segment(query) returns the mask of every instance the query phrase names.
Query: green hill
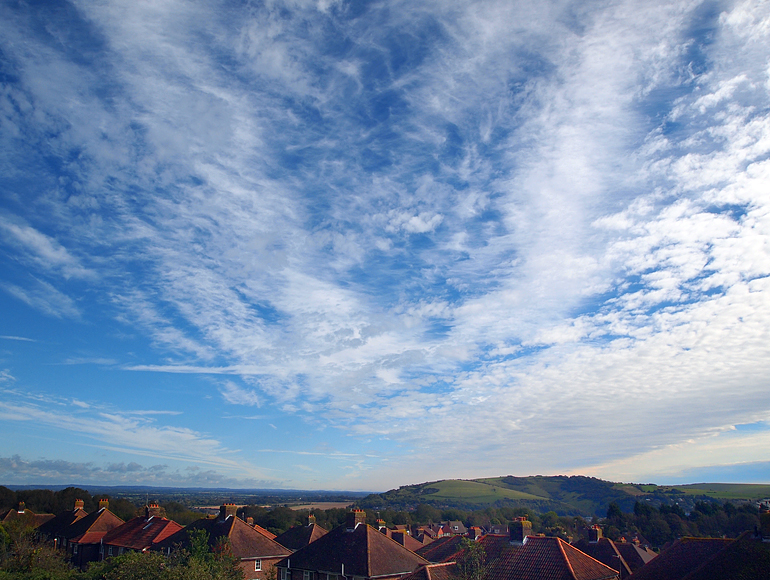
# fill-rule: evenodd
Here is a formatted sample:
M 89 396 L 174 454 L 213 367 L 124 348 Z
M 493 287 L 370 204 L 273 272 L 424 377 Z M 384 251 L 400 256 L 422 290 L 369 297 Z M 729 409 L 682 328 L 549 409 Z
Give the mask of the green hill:
M 619 483 L 583 476 L 535 476 L 523 477 L 506 476 L 468 480 L 443 480 L 405 486 L 379 494 L 373 494 L 357 502 L 362 508 L 406 510 L 413 509 L 424 503 L 441 509 L 454 508 L 465 510 L 475 510 L 487 507 L 522 507 L 539 512 L 554 511 L 561 515 L 605 515 L 610 503 L 615 502 L 623 511 L 630 512 L 637 501 L 648 501 L 655 505 L 678 503 L 686 509 L 697 500 L 718 501 L 747 501 L 770 497 L 770 486 L 742 484 L 700 484 L 673 486 L 665 486 Z

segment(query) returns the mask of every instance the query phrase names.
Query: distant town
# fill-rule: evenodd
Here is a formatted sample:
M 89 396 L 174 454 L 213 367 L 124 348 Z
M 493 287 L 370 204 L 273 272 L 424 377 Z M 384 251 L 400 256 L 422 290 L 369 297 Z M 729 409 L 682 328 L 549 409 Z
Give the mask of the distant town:
M 518 478 L 508 477 L 476 480 L 445 480 L 409 486 L 381 494 L 288 490 L 190 490 L 166 488 L 0 488 L 0 578 L 90 579 L 221 578 L 236 580 L 552 580 L 653 579 L 770 578 L 770 500 L 764 486 L 706 484 L 670 487 L 616 483 L 585 477 L 544 477 Z

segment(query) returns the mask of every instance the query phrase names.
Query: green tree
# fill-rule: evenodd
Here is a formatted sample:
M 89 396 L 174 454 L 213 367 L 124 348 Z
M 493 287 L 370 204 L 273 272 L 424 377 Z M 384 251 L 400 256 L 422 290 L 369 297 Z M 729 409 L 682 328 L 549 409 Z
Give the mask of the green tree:
M 483 580 L 486 554 L 483 545 L 467 538 L 463 538 L 460 545 L 462 552 L 457 561 L 457 566 L 461 580 Z

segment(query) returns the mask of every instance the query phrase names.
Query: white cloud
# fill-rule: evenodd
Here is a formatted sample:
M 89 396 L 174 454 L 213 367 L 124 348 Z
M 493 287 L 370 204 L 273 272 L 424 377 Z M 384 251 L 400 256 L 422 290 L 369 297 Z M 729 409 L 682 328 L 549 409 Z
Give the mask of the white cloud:
M 451 449 L 470 469 L 510 472 L 510 447 L 494 441 L 523 445 L 518 470 L 598 467 L 685 441 L 769 407 L 759 382 L 767 345 L 768 208 L 767 9 L 752 2 L 734 5 L 713 21 L 712 43 L 693 36 L 692 23 L 703 16 L 696 4 L 623 2 L 605 6 L 484 2 L 369 6 L 360 18 L 324 3 L 276 3 L 245 12 L 218 10 L 204 2 L 77 5 L 88 38 L 99 44 L 94 67 L 33 36 L 23 12 L 4 11 L 9 63 L 17 63 L 20 79 L 4 97 L 3 167 L 16 167 L 17 149 L 35 156 L 39 147 L 70 164 L 29 194 L 29 204 L 3 210 L 2 239 L 29 272 L 2 281 L 5 292 L 56 318 L 86 318 L 99 309 L 150 338 L 155 355 L 120 368 L 138 371 L 232 375 L 217 383 L 223 402 L 292 412 L 361 437 L 375 432 L 398 443 L 418 474 L 441 468 L 444 425 L 469 419 L 491 426 L 486 442 L 463 441 Z M 210 460 L 219 444 L 194 430 L 169 429 L 180 453 L 186 439 Z M 103 435 L 117 426 L 144 453 L 136 416 L 103 417 Z M 725 384 L 748 394 L 741 404 L 719 390 Z M 30 127 L 51 137 L 43 145 L 24 136 Z M 69 285 L 48 282 L 53 274 Z

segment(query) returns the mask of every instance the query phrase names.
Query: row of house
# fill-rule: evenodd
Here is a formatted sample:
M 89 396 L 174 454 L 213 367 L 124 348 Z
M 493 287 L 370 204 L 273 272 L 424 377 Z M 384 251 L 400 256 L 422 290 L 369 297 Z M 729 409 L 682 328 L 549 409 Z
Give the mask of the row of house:
M 82 502 L 76 502 L 74 510 L 46 518 L 38 527 L 39 534 L 68 552 L 73 563 L 81 567 L 92 561 L 118 555 L 128 550 L 141 551 L 154 550 L 169 554 L 175 549 L 189 547 L 191 532 L 204 529 L 213 548 L 226 537 L 247 580 L 265 580 L 272 577 L 282 580 L 468 580 L 468 571 L 465 563 L 467 539 L 477 542 L 484 549 L 483 580 L 709 580 L 713 578 L 770 578 L 770 513 L 761 514 L 762 529 L 747 533 L 736 540 L 691 538 L 681 539 L 659 556 L 639 541 L 614 541 L 603 537 L 600 526 L 589 528 L 588 538 L 571 545 L 562 539 L 532 534 L 532 525 L 526 517 L 518 518 L 506 526 L 505 533 L 491 533 L 475 528 L 431 539 L 423 530 L 389 529 L 382 520 L 368 526 L 364 510 L 350 510 L 345 524 L 327 532 L 310 516 L 305 525 L 294 527 L 278 537 L 248 521 L 238 518 L 235 504 L 223 504 L 215 517 L 197 520 L 185 528 L 163 516 L 157 503 L 148 505 L 144 514 L 125 522 L 110 512 L 105 500 L 96 512 L 85 514 Z M 13 517 L 32 517 L 20 508 Z M 413 537 L 415 531 L 424 537 L 423 542 Z

